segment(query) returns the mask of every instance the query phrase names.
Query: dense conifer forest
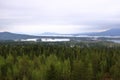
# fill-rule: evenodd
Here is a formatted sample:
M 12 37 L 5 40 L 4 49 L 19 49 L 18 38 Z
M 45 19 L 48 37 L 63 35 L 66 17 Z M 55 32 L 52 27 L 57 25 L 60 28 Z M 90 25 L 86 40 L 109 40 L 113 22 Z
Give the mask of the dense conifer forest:
M 52 43 L 43 43 L 37 42 L 39 43 L 29 42 L 1 42 L 0 45 L 0 80 L 120 80 L 120 44 L 111 43 L 107 42 L 81 42 L 72 42 Z

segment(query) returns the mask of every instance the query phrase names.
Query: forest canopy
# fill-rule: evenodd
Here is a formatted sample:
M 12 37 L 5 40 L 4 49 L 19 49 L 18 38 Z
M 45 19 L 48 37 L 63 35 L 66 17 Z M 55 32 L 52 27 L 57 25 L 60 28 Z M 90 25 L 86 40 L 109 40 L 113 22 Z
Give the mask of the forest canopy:
M 103 42 L 87 43 L 81 42 L 77 43 L 73 42 L 51 43 L 47 43 L 21 42 L 3 42 L 1 43 L 0 44 L 0 80 L 107 80 L 105 79 L 112 80 L 120 80 L 120 44 L 111 43 Z

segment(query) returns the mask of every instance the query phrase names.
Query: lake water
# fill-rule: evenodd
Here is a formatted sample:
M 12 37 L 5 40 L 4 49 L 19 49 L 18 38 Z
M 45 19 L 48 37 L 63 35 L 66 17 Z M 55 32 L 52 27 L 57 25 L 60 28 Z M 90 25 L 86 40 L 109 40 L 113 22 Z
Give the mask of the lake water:
M 42 38 L 41 41 L 44 42 L 67 42 L 71 40 L 67 38 L 61 39 L 63 38 L 59 39 L 55 38 L 56 39 L 48 38 Z
M 111 41 L 116 43 L 120 43 L 120 40 L 109 40 L 107 41 Z

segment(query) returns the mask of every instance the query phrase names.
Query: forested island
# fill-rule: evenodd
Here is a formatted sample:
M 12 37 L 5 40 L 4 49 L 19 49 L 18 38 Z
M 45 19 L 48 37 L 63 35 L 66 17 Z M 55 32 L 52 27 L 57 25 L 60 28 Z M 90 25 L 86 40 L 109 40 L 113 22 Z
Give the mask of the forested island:
M 53 42 L 49 43 L 41 42 L 36 43 L 34 42 L 0 42 L 0 80 L 120 80 L 120 44 L 113 43 L 109 42 Z

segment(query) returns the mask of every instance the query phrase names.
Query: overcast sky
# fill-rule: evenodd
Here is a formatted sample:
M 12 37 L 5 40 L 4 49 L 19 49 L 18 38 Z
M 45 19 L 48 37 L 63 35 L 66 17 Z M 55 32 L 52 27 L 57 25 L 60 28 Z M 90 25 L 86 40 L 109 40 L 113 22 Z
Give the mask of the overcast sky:
M 120 0 L 0 0 L 0 31 L 8 31 L 17 33 L 34 34 L 39 34 L 45 32 L 65 33 L 70 34 L 68 33 L 73 33 L 92 32 L 96 32 L 105 30 L 111 28 L 119 28 L 120 26 Z

